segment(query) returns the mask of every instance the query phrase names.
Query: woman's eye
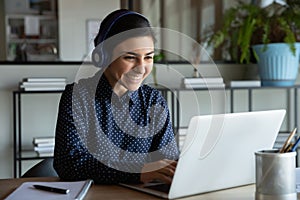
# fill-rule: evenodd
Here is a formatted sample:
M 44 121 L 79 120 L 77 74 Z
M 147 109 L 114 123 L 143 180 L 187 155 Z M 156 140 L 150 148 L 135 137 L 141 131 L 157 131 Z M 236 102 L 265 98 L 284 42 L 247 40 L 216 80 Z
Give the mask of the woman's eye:
M 145 59 L 148 60 L 152 60 L 153 58 L 153 56 L 146 56 Z
M 125 56 L 124 58 L 127 60 L 134 60 L 136 58 L 133 56 Z

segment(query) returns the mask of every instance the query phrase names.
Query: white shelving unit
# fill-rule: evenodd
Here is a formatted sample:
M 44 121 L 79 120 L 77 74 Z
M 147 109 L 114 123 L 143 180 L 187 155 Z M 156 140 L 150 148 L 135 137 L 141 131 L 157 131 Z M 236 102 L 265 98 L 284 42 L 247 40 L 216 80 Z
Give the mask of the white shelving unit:
M 237 88 L 225 88 L 228 96 L 229 110 L 230 113 L 239 112 L 237 109 L 239 102 L 244 101 L 246 106 L 244 111 L 268 110 L 267 106 L 256 101 L 260 101 L 254 97 L 262 96 L 262 92 L 270 92 L 275 93 L 275 91 L 285 93 L 286 96 L 282 97 L 288 99 L 285 105 L 279 105 L 279 107 L 273 109 L 287 109 L 286 119 L 286 123 L 279 132 L 274 148 L 280 148 L 283 144 L 289 135 L 291 130 L 298 126 L 299 122 L 298 115 L 299 117 L 299 95 L 300 85 L 296 85 L 291 87 L 259 87 Z M 22 162 L 25 161 L 44 159 L 50 156 L 43 157 L 39 156 L 32 150 L 26 149 L 24 145 L 26 137 L 24 135 L 26 131 L 24 125 L 31 126 L 32 121 L 23 121 L 27 119 L 21 116 L 29 116 L 28 111 L 32 110 L 35 105 L 26 110 L 23 110 L 24 106 L 23 102 L 26 95 L 39 95 L 43 96 L 47 94 L 51 94 L 60 95 L 61 91 L 13 91 L 13 117 L 14 135 L 13 139 L 14 155 L 13 163 L 14 169 L 14 177 L 20 177 L 22 174 Z M 180 148 L 185 139 L 187 127 L 181 123 L 187 116 L 188 110 L 186 106 L 190 106 L 185 100 L 191 96 L 187 92 L 205 93 L 201 98 L 202 102 L 198 106 L 202 108 L 208 106 L 205 102 L 204 96 L 209 94 L 205 88 L 195 89 L 195 90 L 180 88 L 166 89 L 168 88 L 157 88 L 167 100 L 170 111 L 173 128 L 179 143 L 179 148 Z M 40 123 L 34 124 L 34 129 L 38 129 L 40 124 Z M 246 98 L 241 94 L 239 92 L 245 93 Z M 217 92 L 220 88 L 215 88 Z M 297 166 L 299 166 L 299 161 L 297 161 Z M 299 155 L 297 159 L 299 160 Z

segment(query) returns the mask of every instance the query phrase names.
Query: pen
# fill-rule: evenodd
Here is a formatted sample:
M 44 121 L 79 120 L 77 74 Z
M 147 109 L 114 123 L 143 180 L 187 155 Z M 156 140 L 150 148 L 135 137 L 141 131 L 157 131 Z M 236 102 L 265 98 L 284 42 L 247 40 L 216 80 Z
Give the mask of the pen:
M 285 153 L 286 148 L 289 148 L 287 147 L 291 144 L 290 143 L 296 132 L 297 128 L 295 128 L 290 134 L 283 146 L 280 151 L 280 153 Z
M 33 185 L 33 187 L 35 187 L 37 189 L 51 192 L 63 194 L 67 194 L 69 191 L 69 189 L 66 189 L 53 187 L 41 185 Z
M 291 150 L 290 149 L 291 152 L 296 151 L 296 149 L 298 146 L 300 142 L 300 138 L 299 136 L 296 142 L 295 142 Z
M 293 143 L 290 143 L 284 151 L 285 152 L 290 152 L 294 145 Z

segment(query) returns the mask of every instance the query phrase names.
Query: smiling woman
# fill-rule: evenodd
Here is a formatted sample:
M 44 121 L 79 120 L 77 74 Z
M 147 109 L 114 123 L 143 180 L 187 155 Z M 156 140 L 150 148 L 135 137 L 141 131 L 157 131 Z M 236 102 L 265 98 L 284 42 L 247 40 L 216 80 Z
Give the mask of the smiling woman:
M 94 179 L 96 183 L 145 182 L 159 180 L 170 184 L 174 174 L 179 154 L 171 123 L 169 110 L 166 101 L 156 89 L 143 84 L 143 80 L 150 74 L 153 64 L 155 38 L 148 20 L 143 15 L 129 10 L 121 9 L 110 13 L 101 23 L 99 32 L 94 41 L 95 45 L 92 55 L 93 64 L 100 70 L 92 77 L 85 78 L 67 86 L 61 97 L 57 122 L 54 159 L 54 168 L 62 179 L 71 180 Z

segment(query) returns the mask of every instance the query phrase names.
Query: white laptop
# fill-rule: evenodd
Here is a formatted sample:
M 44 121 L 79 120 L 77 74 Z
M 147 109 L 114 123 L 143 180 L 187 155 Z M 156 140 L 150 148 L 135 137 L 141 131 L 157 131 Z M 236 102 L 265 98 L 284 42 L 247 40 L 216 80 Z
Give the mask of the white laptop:
M 169 191 L 158 191 L 157 189 L 162 190 L 166 189 L 166 185 L 157 185 L 157 183 L 136 185 L 122 184 L 121 185 L 162 197 L 172 199 L 234 187 L 250 184 L 255 182 L 255 159 L 254 152 L 263 149 L 272 149 L 286 112 L 285 110 L 271 110 L 269 111 L 263 111 L 236 113 L 213 115 L 195 116 L 190 121 L 185 142 L 182 150 L 180 156 L 172 183 L 169 187 Z

